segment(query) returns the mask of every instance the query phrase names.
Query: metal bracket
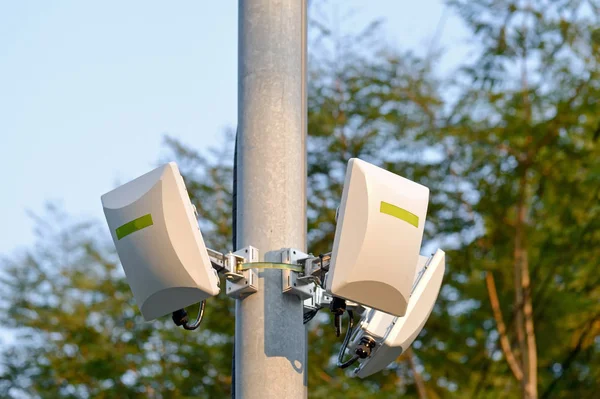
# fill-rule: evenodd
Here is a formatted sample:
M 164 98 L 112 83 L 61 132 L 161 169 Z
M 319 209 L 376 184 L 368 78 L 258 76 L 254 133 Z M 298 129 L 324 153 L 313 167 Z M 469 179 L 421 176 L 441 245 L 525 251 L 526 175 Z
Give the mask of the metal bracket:
M 304 265 L 304 272 L 305 276 L 312 276 L 319 279 L 319 280 L 323 280 L 323 276 L 329 269 L 331 258 L 331 253 L 327 253 L 319 256 L 310 256 L 304 259 L 301 259 L 299 263 Z M 322 283 L 322 281 L 319 282 Z
M 320 286 L 316 286 L 314 294 L 310 297 L 304 300 L 303 306 L 304 308 L 304 314 L 311 313 L 309 312 L 317 311 L 322 308 L 328 307 L 332 300 L 332 296 L 327 293 L 325 289 L 321 288 Z
M 299 258 L 293 252 L 290 254 L 288 249 L 287 257 L 299 264 L 303 266 L 304 272 L 301 276 L 291 274 L 289 282 L 283 281 L 284 291 L 287 287 L 289 291 L 300 292 L 299 296 L 304 299 L 303 306 L 305 315 L 317 311 L 322 308 L 328 307 L 332 300 L 332 296 L 323 288 L 331 258 L 331 253 L 324 254 L 319 256 L 308 255 L 300 253 L 303 256 Z
M 304 276 L 304 273 L 284 269 L 282 272 L 282 293 L 296 295 L 303 300 L 310 298 L 314 295 L 316 285 L 312 276 Z M 312 257 L 311 256 L 299 250 L 291 248 L 285 248 L 278 251 L 273 251 L 273 257 L 285 264 L 299 265 L 301 260 Z
M 258 262 L 259 258 L 258 249 L 251 246 L 249 246 L 224 256 L 224 266 L 227 271 L 225 274 L 226 278 L 226 295 L 238 299 L 242 299 L 258 291 L 258 275 L 255 269 L 240 270 L 242 264 L 247 263 L 253 263 Z
M 215 250 L 208 248 L 207 249 L 207 250 L 211 264 L 214 270 L 218 273 L 226 271 L 225 258 L 225 256 L 221 253 Z

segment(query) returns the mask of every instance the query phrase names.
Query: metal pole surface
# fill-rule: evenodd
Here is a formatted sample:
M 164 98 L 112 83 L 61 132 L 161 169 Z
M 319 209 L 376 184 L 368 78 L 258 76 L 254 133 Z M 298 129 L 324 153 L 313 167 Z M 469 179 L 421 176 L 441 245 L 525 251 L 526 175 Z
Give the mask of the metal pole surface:
M 237 211 L 237 249 L 250 245 L 258 248 L 262 260 L 267 252 L 292 247 L 306 252 L 306 68 L 306 0 L 239 0 L 238 96 Z M 268 269 L 259 272 L 259 291 L 236 303 L 235 354 L 235 399 L 293 399 L 307 397 L 306 376 L 307 343 L 303 319 L 302 301 L 296 296 L 282 294 L 281 270 Z

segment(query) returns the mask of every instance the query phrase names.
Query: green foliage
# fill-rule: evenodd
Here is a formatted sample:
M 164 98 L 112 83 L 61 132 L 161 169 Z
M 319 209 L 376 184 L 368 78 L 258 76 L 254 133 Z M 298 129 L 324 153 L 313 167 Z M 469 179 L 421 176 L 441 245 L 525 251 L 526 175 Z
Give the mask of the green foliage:
M 450 253 L 452 271 L 465 278 L 447 283 L 462 295 L 466 293 L 483 305 L 466 313 L 472 333 L 464 330 L 462 325 L 455 331 L 457 336 L 473 338 L 476 350 L 468 359 L 477 371 L 471 374 L 476 381 L 475 392 L 493 392 L 501 386 L 517 396 L 519 388 L 505 362 L 493 361 L 501 357 L 496 326 L 489 309 L 483 271 L 491 271 L 496 278 L 503 311 L 517 357 L 524 357 L 516 341 L 519 331 L 514 322 L 524 304 L 515 301 L 515 256 L 518 228 L 524 231 L 521 243 L 527 260 L 532 284 L 523 294 L 531 298 L 537 345 L 540 396 L 569 397 L 592 397 L 598 381 L 598 347 L 593 338 L 599 335 L 600 311 L 595 249 L 600 246 L 599 167 L 600 151 L 598 146 L 600 77 L 598 45 L 589 38 L 599 25 L 598 14 L 592 11 L 593 2 L 576 1 L 502 2 L 478 1 L 454 1 L 455 6 L 477 34 L 476 39 L 481 46 L 481 54 L 456 83 L 461 92 L 443 133 L 451 170 L 455 170 L 461 182 L 473 195 L 469 205 L 481 226 L 476 238 Z M 479 356 L 487 350 L 491 356 Z
M 491 308 L 485 278 L 487 271 L 494 276 L 510 346 L 518 361 L 524 364 L 516 320 L 524 305 L 514 299 L 520 289 L 533 305 L 540 397 L 593 397 L 600 381 L 600 282 L 596 271 L 600 234 L 600 130 L 599 5 L 577 0 L 535 1 L 458 0 L 450 2 L 474 33 L 479 55 L 450 80 L 438 79 L 430 62 L 413 54 L 382 48 L 373 34 L 336 40 L 323 28 L 316 42 L 323 46 L 313 55 L 309 81 L 308 200 L 309 250 L 316 254 L 329 251 L 333 240 L 335 217 L 348 158 L 359 157 L 431 187 L 431 194 L 424 248 L 441 247 L 447 251 L 447 276 L 435 310 L 413 348 L 384 371 L 366 380 L 351 379 L 333 363 L 340 341 L 334 337 L 328 312 L 323 310 L 309 325 L 309 393 L 313 398 L 395 398 L 402 394 L 411 397 L 514 397 L 521 394 L 520 384 L 511 372 L 500 346 L 498 325 Z M 54 208 L 38 220 L 40 236 L 34 248 L 3 260 L 0 284 L 0 324 L 15 331 L 16 340 L 5 348 L 0 371 L 0 396 L 74 397 L 222 398 L 230 395 L 234 302 L 223 295 L 208 301 L 205 321 L 196 333 L 174 327 L 169 318 L 145 324 L 134 304 L 106 231 L 93 223 L 72 223 Z M 200 216 L 201 227 L 208 246 L 222 250 L 231 249 L 232 135 L 228 134 L 224 150 L 204 155 L 171 138 L 165 139 L 171 158 L 177 160 Z M 515 286 L 515 252 L 525 253 L 532 287 Z

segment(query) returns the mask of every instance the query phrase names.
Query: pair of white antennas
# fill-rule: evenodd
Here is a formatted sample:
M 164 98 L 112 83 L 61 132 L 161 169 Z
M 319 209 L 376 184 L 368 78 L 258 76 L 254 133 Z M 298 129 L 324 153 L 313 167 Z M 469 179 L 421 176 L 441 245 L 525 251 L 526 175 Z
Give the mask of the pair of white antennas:
M 267 253 L 270 263 L 260 262 L 257 248 L 249 247 L 224 255 L 206 247 L 198 226 L 197 215 L 177 166 L 173 161 L 101 196 L 105 215 L 128 282 L 143 316 L 148 321 L 172 313 L 175 324 L 194 330 L 200 324 L 206 299 L 220 292 L 218 272 L 226 275 L 226 294 L 240 300 L 258 290 L 257 270 L 266 267 L 282 268 L 282 292 L 298 296 L 304 300 L 305 323 L 326 305 L 336 314 L 336 329 L 340 330 L 339 317 L 346 312 L 349 316 L 348 329 L 340 352 L 338 365 L 343 368 L 358 362 L 353 375 L 365 377 L 385 368 L 410 346 L 422 329 L 433 308 L 440 289 L 445 267 L 445 253 L 439 249 L 432 257 L 419 256 L 428 203 L 429 189 L 421 185 L 356 158 L 348 163 L 332 253 L 316 257 L 294 249 L 284 249 Z M 196 322 L 189 323 L 184 307 L 202 302 Z M 349 361 L 343 361 L 346 349 L 353 354 Z M 361 317 L 354 326 L 354 313 Z

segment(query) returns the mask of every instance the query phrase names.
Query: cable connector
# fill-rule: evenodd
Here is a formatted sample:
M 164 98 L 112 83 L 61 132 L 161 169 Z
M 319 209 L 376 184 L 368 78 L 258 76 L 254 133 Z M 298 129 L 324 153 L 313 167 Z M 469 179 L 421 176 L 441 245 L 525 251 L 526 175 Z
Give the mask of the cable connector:
M 172 313 L 172 319 L 175 325 L 180 326 L 187 330 L 194 330 L 198 328 L 203 318 L 205 307 L 205 301 L 201 301 L 197 317 L 193 324 L 189 324 L 189 318 L 188 314 L 185 309 L 180 309 Z
M 172 313 L 172 317 L 173 321 L 176 326 L 181 326 L 188 323 L 189 319 L 187 312 L 183 309 L 180 309 Z
M 372 337 L 365 336 L 363 337 L 362 337 L 360 342 L 355 351 L 355 354 L 361 359 L 365 359 L 371 355 L 372 350 L 376 345 L 376 341 L 371 338 Z
M 341 317 L 345 313 L 346 309 L 346 302 L 343 298 L 334 297 L 330 304 L 330 310 L 334 315 L 334 324 L 336 333 L 336 337 L 340 337 L 342 327 L 341 326 Z

